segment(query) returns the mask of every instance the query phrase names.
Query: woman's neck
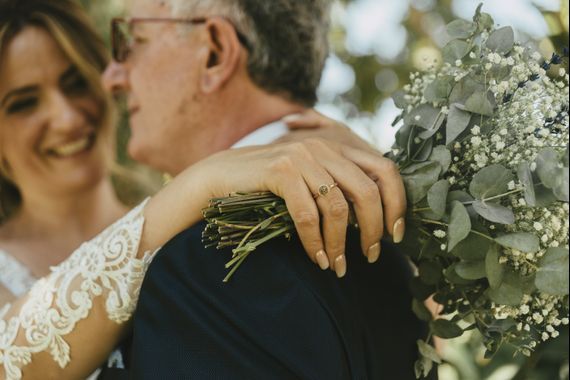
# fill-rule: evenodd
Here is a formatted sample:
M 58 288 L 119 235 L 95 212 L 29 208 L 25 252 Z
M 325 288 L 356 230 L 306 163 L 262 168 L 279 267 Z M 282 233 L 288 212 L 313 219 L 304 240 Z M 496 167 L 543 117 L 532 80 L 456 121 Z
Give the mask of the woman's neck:
M 119 201 L 113 189 L 110 179 L 105 178 L 88 190 L 57 196 L 50 194 L 23 194 L 23 200 L 20 210 L 2 228 L 2 237 L 7 237 L 9 241 L 57 241 L 73 247 L 91 238 L 125 213 L 127 209 Z

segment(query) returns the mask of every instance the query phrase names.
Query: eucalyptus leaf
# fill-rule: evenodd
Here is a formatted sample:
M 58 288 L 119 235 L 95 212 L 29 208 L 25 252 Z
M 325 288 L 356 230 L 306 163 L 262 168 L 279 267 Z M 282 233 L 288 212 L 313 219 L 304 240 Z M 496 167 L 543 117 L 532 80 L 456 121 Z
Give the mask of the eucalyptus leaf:
M 397 108 L 401 109 L 403 110 L 407 108 L 408 104 L 408 103 L 405 99 L 405 92 L 401 90 L 398 90 L 392 94 L 392 98 Z
M 569 169 L 570 168 L 566 167 L 561 169 L 561 171 L 557 178 L 556 184 L 553 190 L 553 194 L 557 197 L 558 200 L 565 202 L 569 202 Z
M 408 166 L 404 168 L 400 171 L 401 174 L 406 175 L 412 174 L 424 168 L 434 166 L 434 163 L 430 161 L 424 161 L 426 162 L 416 163 Z
M 428 322 L 432 320 L 432 315 L 423 302 L 418 300 L 414 298 L 412 301 L 412 310 L 417 317 L 421 320 Z
M 476 200 L 472 205 L 474 209 L 480 216 L 489 221 L 496 223 L 509 225 L 515 223 L 515 216 L 512 210 L 497 203 L 491 202 L 485 202 L 480 200 Z
M 461 39 L 470 37 L 476 30 L 477 25 L 473 22 L 468 21 L 461 19 L 456 19 L 449 23 L 446 28 L 448 33 L 451 38 L 457 38 Z
M 541 181 L 543 185 L 550 189 L 552 189 L 556 186 L 558 177 L 561 173 L 562 169 L 559 165 L 559 158 L 557 152 L 552 149 L 548 148 L 540 151 L 536 158 L 536 172 Z
M 491 15 L 487 13 L 481 13 L 481 15 L 479 21 L 479 25 L 481 25 L 481 27 L 485 29 L 489 29 L 494 26 L 494 21 Z
M 416 125 L 421 127 L 427 130 L 434 128 L 434 125 L 437 123 L 441 110 L 432 106 L 428 104 L 422 104 L 411 110 L 405 117 L 404 120 L 406 124 Z
M 444 146 L 438 145 L 433 149 L 428 161 L 438 162 L 440 165 L 442 170 L 441 174 L 445 174 L 448 170 L 451 164 L 452 159 L 450 151 Z
M 467 42 L 458 39 L 454 39 L 445 45 L 442 52 L 445 63 L 446 62 L 454 64 L 456 60 L 460 60 L 467 55 L 471 47 Z
M 536 207 L 545 207 L 549 206 L 558 200 L 557 196 L 554 194 L 553 190 L 548 188 L 541 184 L 536 184 L 534 188 L 536 203 Z
M 502 284 L 504 273 L 505 265 L 500 264 L 499 260 L 500 252 L 496 244 L 492 244 L 489 249 L 486 256 L 485 260 L 486 276 L 489 282 L 491 288 L 496 289 Z
M 536 204 L 536 197 L 532 175 L 529 163 L 524 162 L 519 165 L 517 172 L 518 178 L 521 183 L 524 187 L 524 196 L 526 203 L 530 206 L 534 207 Z
M 556 248 L 549 248 L 539 262 L 539 268 L 536 274 L 535 285 L 541 291 L 548 294 L 563 296 L 569 294 L 569 251 L 570 250 L 558 247 Z
M 482 261 L 462 261 L 458 263 L 455 269 L 456 273 L 463 278 L 467 280 L 477 280 L 486 277 L 485 261 L 481 260 Z
M 487 295 L 490 299 L 496 303 L 504 305 L 516 306 L 520 305 L 524 295 L 524 292 L 521 285 L 521 280 L 517 276 L 512 273 L 506 273 L 504 277 L 504 281 L 496 288 L 490 288 L 486 290 Z
M 455 82 L 453 76 L 445 76 L 436 79 L 427 85 L 424 91 L 423 95 L 427 102 L 441 102 L 447 100 Z
M 471 113 L 464 111 L 459 108 L 457 103 L 453 103 L 450 107 L 449 113 L 447 118 L 446 131 L 446 145 L 448 145 L 456 140 L 457 137 L 466 129 L 469 124 L 471 117 Z
M 431 359 L 422 356 L 414 362 L 414 370 L 416 378 L 417 379 L 424 377 L 424 378 L 428 376 L 433 367 L 433 363 Z
M 449 283 L 456 285 L 467 285 L 473 283 L 473 280 L 469 280 L 465 279 L 458 274 L 456 270 L 457 263 L 455 263 L 444 269 L 444 276 Z
M 428 129 L 419 133 L 418 136 L 422 139 L 427 139 L 431 137 L 437 133 L 440 129 L 446 119 L 446 115 L 443 113 L 439 113 L 432 126 Z
M 500 53 L 504 53 L 508 52 L 513 48 L 514 44 L 514 32 L 512 28 L 508 26 L 506 26 L 492 32 L 486 42 L 486 47 L 496 52 Z
M 508 183 L 514 179 L 513 173 L 508 169 L 498 164 L 494 164 L 484 168 L 474 175 L 469 187 L 470 192 L 475 198 L 483 200 L 484 199 L 502 194 L 506 192 L 508 188 Z
M 488 92 L 481 91 L 477 91 L 468 97 L 464 105 L 466 110 L 470 112 L 482 115 L 488 116 L 492 116 L 494 112 L 494 105 L 491 100 Z
M 471 228 L 471 221 L 468 213 L 464 205 L 456 200 L 451 203 L 451 210 L 450 221 L 448 229 L 448 251 L 450 252 L 457 244 L 468 236 L 470 232 Z
M 481 31 L 483 30 L 492 28 L 494 25 L 494 21 L 491 16 L 487 13 L 481 12 L 481 10 L 483 3 L 480 3 L 476 10 L 475 14 L 473 18 L 473 21 L 478 24 L 478 30 Z
M 417 344 L 419 352 L 422 356 L 428 358 L 434 362 L 438 363 L 439 364 L 441 363 L 441 359 L 439 355 L 436 351 L 434 347 L 428 344 L 422 340 L 417 340 Z
M 437 336 L 444 339 L 449 339 L 461 336 L 463 334 L 463 330 L 456 324 L 448 320 L 444 319 L 438 319 L 431 322 L 430 325 L 431 331 Z
M 473 79 L 471 76 L 466 76 L 456 83 L 451 92 L 449 96 L 449 104 L 464 104 L 471 95 L 476 92 L 485 92 L 486 86 Z
M 471 232 L 466 239 L 457 244 L 451 253 L 455 256 L 463 260 L 471 261 L 475 261 L 484 260 L 491 245 L 491 241 L 475 233 Z
M 434 213 L 440 218 L 444 214 L 446 210 L 446 206 L 447 196 L 449 189 L 450 185 L 447 180 L 440 180 L 433 185 L 428 192 L 427 199 L 429 206 Z
M 494 239 L 496 242 L 501 245 L 508 248 L 512 248 L 526 253 L 534 253 L 538 251 L 540 247 L 539 244 L 539 240 L 537 236 L 533 234 L 524 232 L 514 232 L 516 233 L 511 233 L 500 236 Z
M 466 192 L 461 190 L 454 190 L 449 192 L 448 197 L 448 203 L 450 203 L 454 201 L 458 201 L 463 203 L 466 202 L 470 202 L 474 200 L 473 197 Z
M 424 141 L 423 140 L 421 147 L 418 151 L 413 152 L 413 159 L 411 159 L 415 162 L 423 162 L 428 159 L 432 152 L 433 148 L 433 139 L 429 139 Z
M 423 199 L 424 199 L 432 185 L 437 181 L 441 172 L 441 168 L 439 164 L 434 162 L 429 165 L 423 167 L 408 175 L 401 175 L 406 188 L 406 192 L 409 202 L 414 205 Z

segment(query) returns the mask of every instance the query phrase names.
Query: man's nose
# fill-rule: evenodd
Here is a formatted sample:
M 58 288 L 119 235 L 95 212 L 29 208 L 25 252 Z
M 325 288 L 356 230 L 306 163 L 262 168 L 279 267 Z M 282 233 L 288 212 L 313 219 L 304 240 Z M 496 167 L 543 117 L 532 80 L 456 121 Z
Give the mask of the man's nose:
M 107 66 L 102 76 L 102 84 L 105 89 L 109 92 L 113 94 L 118 94 L 127 90 L 128 85 L 127 76 L 127 72 L 124 65 L 115 61 L 111 61 Z

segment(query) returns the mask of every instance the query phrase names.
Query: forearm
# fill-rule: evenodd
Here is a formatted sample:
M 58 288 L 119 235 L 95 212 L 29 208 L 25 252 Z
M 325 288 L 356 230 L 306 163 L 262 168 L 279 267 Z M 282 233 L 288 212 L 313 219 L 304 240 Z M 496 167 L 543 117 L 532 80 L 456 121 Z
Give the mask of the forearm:
M 149 201 L 139 206 L 91 241 L 84 244 L 65 261 L 53 269 L 51 274 L 38 281 L 28 294 L 15 302 L 0 316 L 7 324 L 8 328 L 0 332 L 0 355 L 4 356 L 4 372 L 0 378 L 20 378 L 20 367 L 25 376 L 31 378 L 76 378 L 88 376 L 105 358 L 117 344 L 135 307 L 143 277 L 155 251 L 179 232 L 200 220 L 202 207 L 206 204 L 210 196 L 205 179 L 198 166 L 186 170 Z
M 144 233 L 141 240 L 139 255 L 146 251 L 151 251 L 163 245 L 174 236 L 202 219 L 202 209 L 207 206 L 209 200 L 213 195 L 208 191 L 209 187 L 201 164 L 198 163 L 183 171 L 149 201 L 144 211 L 145 220 L 146 218 Z

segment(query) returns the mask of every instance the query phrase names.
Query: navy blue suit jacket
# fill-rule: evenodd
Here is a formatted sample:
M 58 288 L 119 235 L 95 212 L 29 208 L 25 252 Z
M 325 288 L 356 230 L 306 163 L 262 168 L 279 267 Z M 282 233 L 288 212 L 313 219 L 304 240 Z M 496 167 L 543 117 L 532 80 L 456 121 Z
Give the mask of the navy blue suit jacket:
M 309 260 L 298 241 L 276 240 L 263 245 L 249 256 L 228 283 L 221 282 L 227 272 L 224 266 L 230 256 L 229 250 L 204 249 L 200 239 L 204 224 L 200 224 L 183 232 L 166 244 L 155 258 L 146 275 L 135 315 L 130 377 L 136 379 L 327 379 L 386 379 L 391 380 L 414 379 L 413 364 L 417 356 L 416 339 L 425 337 L 425 327 L 412 313 L 408 281 L 411 274 L 407 262 L 394 246 L 384 242 L 382 255 L 376 264 L 368 264 L 362 254 L 356 233 L 350 233 L 347 242 L 348 273 L 344 279 L 337 279 L 332 271 L 324 272 Z

